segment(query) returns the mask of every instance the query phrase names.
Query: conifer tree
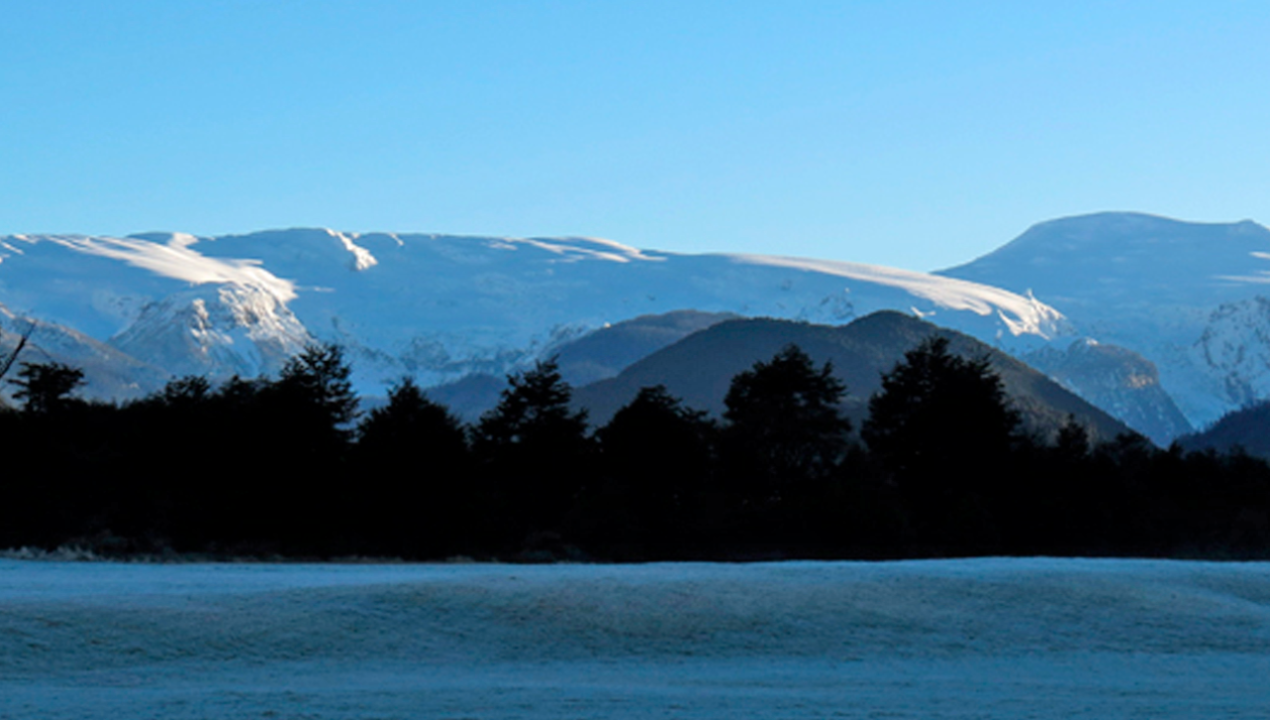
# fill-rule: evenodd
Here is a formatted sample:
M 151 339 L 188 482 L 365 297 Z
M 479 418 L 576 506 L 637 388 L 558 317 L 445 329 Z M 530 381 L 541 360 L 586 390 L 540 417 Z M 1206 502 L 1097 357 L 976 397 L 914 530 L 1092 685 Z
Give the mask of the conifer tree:
M 1002 383 L 986 358 L 967 359 L 950 352 L 947 338 L 933 336 L 908 352 L 892 371 L 883 376 L 881 390 L 870 399 L 870 415 L 861 431 L 871 450 L 891 473 L 911 479 L 935 480 L 932 476 L 974 472 L 977 465 L 991 458 L 1004 455 L 1016 437 L 1020 422 L 1020 415 L 1009 406 Z
M 597 431 L 604 473 L 610 484 L 605 491 L 606 513 L 611 519 L 600 532 L 609 536 L 624 535 L 621 539 L 671 549 L 686 531 L 686 517 L 694 507 L 710 479 L 715 425 L 704 412 L 687 408 L 661 385 L 642 388 L 632 401 L 617 411 L 606 426 Z M 626 524 L 624 528 L 612 528 L 614 521 Z
M 907 498 L 920 531 L 930 540 L 972 543 L 990 542 L 996 532 L 993 511 L 1012 491 L 1009 487 L 1012 453 L 1019 440 L 1020 415 L 1008 404 L 1003 385 L 985 357 L 969 359 L 950 353 L 948 338 L 935 336 L 922 342 L 882 378 L 882 388 L 869 401 L 870 414 L 861 431 L 871 453 Z
M 390 388 L 387 405 L 373 409 L 358 426 L 355 459 L 362 478 L 350 512 L 354 536 L 364 545 L 363 552 L 437 558 L 462 551 L 461 542 L 470 532 L 470 518 L 475 510 L 467 438 L 463 424 L 444 406 L 432 401 L 408 376 Z
M 308 345 L 302 353 L 289 359 L 281 371 L 275 389 L 285 402 L 295 403 L 309 411 L 314 421 L 329 428 L 338 436 L 347 439 L 352 433 L 347 427 L 357 416 L 358 399 L 351 386 L 351 369 L 345 361 L 342 347 L 332 343 Z
M 403 454 L 407 452 L 426 457 L 431 464 L 447 464 L 467 454 L 467 440 L 462 424 L 446 407 L 429 399 L 412 378 L 406 377 L 390 388 L 387 405 L 373 409 L 363 420 L 357 430 L 359 446 L 366 452 L 375 453 Z
M 473 450 L 485 465 L 487 476 L 501 492 L 508 511 L 516 517 L 509 529 L 514 532 L 528 528 L 558 530 L 589 475 L 592 451 L 585 412 L 570 409 L 571 388 L 564 382 L 554 359 L 538 361 L 530 371 L 510 375 L 498 405 L 482 417 L 474 432 Z
M 833 375 L 832 364 L 826 363 L 818 369 L 805 352 L 791 343 L 769 361 L 756 363 L 753 368 L 734 377 L 725 399 L 724 447 L 729 475 L 745 477 L 764 486 L 766 492 L 778 496 L 783 492 L 824 479 L 837 465 L 847 448 L 850 423 L 841 413 L 840 404 L 847 388 Z
M 17 374 L 18 378 L 7 381 L 19 388 L 14 394 L 15 398 L 24 401 L 24 411 L 35 414 L 47 414 L 64 408 L 70 401 L 69 395 L 84 382 L 84 374 L 81 370 L 58 362 L 42 363 L 31 363 L 23 362 Z
M 284 539 L 284 552 L 322 554 L 347 550 L 342 544 L 347 533 L 347 509 L 357 491 L 355 483 L 348 482 L 345 470 L 353 432 L 350 423 L 356 418 L 358 401 L 350 383 L 351 368 L 345 363 L 342 347 L 332 344 L 312 344 L 284 365 L 278 380 L 254 385 L 241 385 L 235 390 L 243 404 L 234 410 L 235 414 L 248 413 L 243 419 L 252 440 L 273 447 L 260 462 L 261 475 L 269 481 L 244 490 L 256 492 L 256 515 L 248 525 L 257 532 Z
M 534 453 L 552 451 L 571 453 L 579 451 L 586 443 L 587 420 L 585 411 L 572 411 L 569 406 L 572 392 L 568 384 L 564 382 L 554 359 L 538 361 L 531 371 L 509 375 L 507 388 L 502 392 L 499 404 L 481 418 L 476 433 L 477 446 L 484 454 L 495 455 L 520 449 Z

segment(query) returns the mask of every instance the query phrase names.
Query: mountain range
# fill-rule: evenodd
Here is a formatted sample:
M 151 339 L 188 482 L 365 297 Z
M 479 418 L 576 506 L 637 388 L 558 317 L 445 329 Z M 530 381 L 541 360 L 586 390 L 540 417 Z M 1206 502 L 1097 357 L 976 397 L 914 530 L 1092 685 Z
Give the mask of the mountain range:
M 689 309 L 840 324 L 878 309 L 901 308 L 1013 348 L 1035 347 L 1061 332 L 1061 316 L 1041 302 L 992 287 L 922 273 L 841 262 L 748 255 L 688 255 L 640 250 L 608 241 L 582 238 L 534 239 L 343 233 L 327 230 L 291 230 L 209 238 L 175 234 L 149 234 L 120 238 L 76 236 L 11 236 L 0 239 L 0 302 L 14 315 L 37 318 L 48 327 L 69 328 L 173 375 L 196 374 L 218 378 L 274 372 L 286 357 L 313 340 L 341 343 L 353 363 L 358 390 L 373 393 L 406 373 L 428 386 L 482 372 L 498 375 L 519 368 L 585 334 L 633 317 Z M 148 391 L 143 377 L 136 379 L 136 392 Z
M 1270 396 L 1270 231 L 1255 223 L 1197 224 L 1132 213 L 1105 213 L 1040 223 L 990 255 L 934 274 L 827 260 L 734 254 L 691 255 L 640 249 L 593 238 L 501 238 L 298 229 L 213 237 L 158 232 L 131 236 L 17 235 L 0 238 L 0 347 L 34 327 L 24 360 L 61 360 L 86 369 L 89 395 L 123 399 L 153 392 L 171 377 L 194 374 L 216 379 L 276 372 L 285 359 L 313 340 L 344 345 L 359 393 L 373 396 L 406 374 L 425 386 L 478 386 L 495 399 L 502 376 L 557 353 L 575 385 L 604 381 L 657 351 L 730 317 L 766 317 L 839 326 L 879 310 L 896 310 L 960 332 L 1035 366 L 1071 390 L 1158 442 L 1166 442 L 1253 400 Z

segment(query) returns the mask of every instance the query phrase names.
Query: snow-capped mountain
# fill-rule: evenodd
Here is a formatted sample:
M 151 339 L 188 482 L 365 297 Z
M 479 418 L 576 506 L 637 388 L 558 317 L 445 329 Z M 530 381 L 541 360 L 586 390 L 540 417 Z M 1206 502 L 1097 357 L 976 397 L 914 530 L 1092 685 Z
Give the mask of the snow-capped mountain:
M 964 280 L 888 268 L 831 261 L 751 255 L 691 255 L 641 250 L 605 240 L 585 238 L 528 239 L 342 232 L 304 229 L 204 238 L 163 232 L 119 238 L 79 236 L 11 236 L 0 239 L 0 301 L 20 314 L 74 328 L 120 351 L 175 374 L 204 374 L 214 378 L 273 371 L 287 355 L 311 339 L 340 342 L 347 348 L 360 392 L 381 393 L 384 383 L 410 373 L 426 386 L 479 371 L 502 374 L 592 330 L 633 317 L 682 309 L 838 323 L 882 309 L 902 309 L 1008 349 L 1027 350 L 1064 332 L 1064 320 L 1056 310 L 1030 297 Z
M 1251 221 L 1226 224 L 1191 223 L 1135 213 L 1104 213 L 1039 223 L 1005 246 L 973 262 L 937 273 L 1030 294 L 1061 311 L 1080 335 L 1133 350 L 1158 367 L 1160 383 L 1192 424 L 1200 428 L 1252 399 L 1270 397 L 1270 251 L 1270 230 Z

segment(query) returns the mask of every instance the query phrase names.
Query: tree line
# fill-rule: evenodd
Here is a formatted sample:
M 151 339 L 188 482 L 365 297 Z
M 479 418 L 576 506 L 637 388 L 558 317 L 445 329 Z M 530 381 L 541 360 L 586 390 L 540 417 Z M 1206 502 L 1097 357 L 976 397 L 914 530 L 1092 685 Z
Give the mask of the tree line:
M 217 387 L 197 376 L 171 381 L 161 393 L 123 404 L 81 401 L 72 394 L 83 378 L 79 370 L 54 363 L 24 363 L 11 381 L 22 408 L 0 411 L 0 433 L 11 450 L 0 496 L 0 547 L 80 545 L 108 555 L 165 554 L 313 558 L 360 556 L 435 559 L 462 556 L 526 561 L 928 557 L 980 554 L 1130 555 L 1208 557 L 1270 556 L 1270 466 L 1245 454 L 1159 449 L 1137 434 L 1097 443 L 1072 419 L 1051 439 L 1026 431 L 987 360 L 952 355 L 945 339 L 931 338 L 909 352 L 884 378 L 859 429 L 839 411 L 847 388 L 794 345 L 734 377 L 719 419 L 685 406 L 662 386 L 646 387 L 599 429 L 570 404 L 571 390 L 552 360 L 511 375 L 496 407 L 468 426 L 406 378 L 390 389 L 386 404 L 361 414 L 341 347 L 317 344 L 289 361 L 276 378 L 233 378 Z

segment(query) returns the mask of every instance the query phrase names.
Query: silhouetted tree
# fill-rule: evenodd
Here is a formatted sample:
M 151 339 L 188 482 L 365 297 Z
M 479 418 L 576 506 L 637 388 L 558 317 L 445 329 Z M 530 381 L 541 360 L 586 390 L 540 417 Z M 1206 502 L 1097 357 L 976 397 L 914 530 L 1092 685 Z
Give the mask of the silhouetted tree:
M 275 389 L 284 399 L 307 409 L 314 420 L 337 436 L 347 439 L 352 433 L 348 426 L 356 417 L 358 402 L 350 381 L 351 369 L 344 359 L 343 350 L 338 344 L 309 344 L 300 355 L 290 358 L 281 370 Z
M 1022 550 L 1040 553 L 1087 550 L 1097 548 L 1098 531 L 1088 524 L 1093 511 L 1089 499 L 1097 494 L 1098 483 L 1091 477 L 1090 458 L 1091 446 L 1088 429 L 1070 414 L 1052 444 L 1032 443 L 1026 454 L 1027 467 L 1020 467 L 1018 477 L 1033 488 L 1034 503 L 1019 520 L 1018 527 L 1022 541 L 1015 544 L 1031 544 Z
M 212 392 L 211 382 L 204 377 L 191 375 L 171 380 L 165 385 L 161 396 L 164 402 L 170 406 L 181 407 L 188 407 L 198 405 L 210 399 Z
M 869 416 L 861 432 L 875 458 L 906 495 L 916 515 L 920 530 L 941 541 L 978 543 L 991 542 L 995 532 L 991 504 L 1007 492 L 1009 457 L 1019 436 L 1020 416 L 1007 402 L 1002 382 L 986 358 L 969 359 L 950 353 L 946 337 L 930 337 L 905 354 L 904 359 L 882 378 L 882 388 L 869 400 Z
M 285 539 L 287 544 L 277 551 L 321 555 L 348 551 L 341 543 L 347 537 L 345 509 L 358 489 L 345 472 L 358 401 L 349 381 L 351 371 L 338 344 L 314 344 L 286 362 L 277 380 L 231 381 L 218 395 L 216 404 L 233 419 L 239 439 L 264 449 L 254 464 L 257 478 L 245 486 L 238 486 L 238 494 L 250 494 L 254 514 L 244 525 L 247 533 Z
M 19 336 L 19 339 L 12 350 L 0 355 L 0 378 L 3 378 L 8 373 L 27 344 L 31 335 L 34 331 L 35 325 L 31 322 Z
M 795 345 L 788 345 L 767 362 L 757 362 L 754 367 L 735 376 L 725 398 L 724 429 L 725 472 L 758 485 L 758 491 L 775 498 L 794 488 L 827 478 L 847 449 L 850 423 L 840 412 L 840 404 L 846 389 L 833 375 L 830 362 L 817 369 L 808 355 Z
M 509 510 L 532 528 L 558 530 L 577 493 L 586 481 L 591 461 L 592 444 L 587 436 L 586 411 L 574 411 L 569 407 L 571 388 L 562 379 L 556 362 L 552 359 L 537 362 L 534 368 L 524 373 L 511 374 L 497 406 L 483 416 L 475 430 L 473 447 L 478 457 L 484 461 L 494 483 L 501 488 Z
M 412 378 L 407 377 L 391 387 L 388 396 L 388 404 L 374 409 L 365 417 L 357 429 L 358 443 L 364 451 L 372 453 L 395 453 L 407 451 L 426 458 L 431 462 L 445 463 L 467 456 L 467 438 L 461 423 L 446 407 L 429 399 Z
M 228 446 L 217 435 L 219 430 L 212 412 L 212 384 L 204 377 L 187 376 L 170 380 L 161 391 L 128 403 L 114 412 L 111 445 L 120 451 L 120 462 L 123 466 L 117 473 L 122 505 L 118 520 L 112 524 L 111 532 L 132 536 L 144 536 L 178 551 L 200 550 L 219 529 L 211 526 L 212 511 L 224 490 L 224 479 L 216 477 L 214 463 L 193 461 L 197 457 L 209 457 L 208 449 Z M 237 424 L 232 430 L 240 432 L 246 429 Z M 182 469 L 174 477 L 173 468 Z
M 470 476 L 471 470 L 466 431 L 458 419 L 444 406 L 430 400 L 411 378 L 406 377 L 390 389 L 387 405 L 373 409 L 359 424 L 354 459 L 362 479 L 356 500 L 355 533 L 373 544 L 365 552 L 437 557 L 462 551 L 462 540 L 470 534 L 476 499 Z
M 19 389 L 14 395 L 24 403 L 22 412 L 13 414 L 14 428 L 4 436 L 10 450 L 16 451 L 14 468 L 38 463 L 39 472 L 5 493 L 21 514 L 19 523 L 34 531 L 33 540 L 38 543 L 58 535 L 63 538 L 88 535 L 104 527 L 104 523 L 121 499 L 117 487 L 123 478 L 109 472 L 118 448 L 113 441 L 114 426 L 109 422 L 112 406 L 88 403 L 71 395 L 83 381 L 83 371 L 57 362 L 41 363 L 23 362 L 10 383 Z
M 70 394 L 84 382 L 83 371 L 58 362 L 42 363 L 31 363 L 23 362 L 17 374 L 18 378 L 7 381 L 21 389 L 14 393 L 15 398 L 23 401 L 25 410 L 30 413 L 47 414 L 64 408 L 70 401 Z
M 176 456 L 185 456 L 175 465 L 187 467 L 180 480 L 183 495 L 189 499 L 190 518 L 179 525 L 179 532 L 197 544 L 211 543 L 237 552 L 256 553 L 281 551 L 279 539 L 288 533 L 296 499 L 318 492 L 317 485 L 340 471 L 339 466 L 320 467 L 325 457 L 311 458 L 306 438 L 292 434 L 286 410 L 270 396 L 275 382 L 265 378 L 246 379 L 235 375 L 212 390 L 204 401 L 197 401 L 200 383 L 175 380 L 163 392 L 163 406 L 172 412 L 170 447 Z M 250 463 L 244 471 L 227 470 L 222 462 L 191 463 L 189 458 L 209 452 L 215 457 L 239 453 L 250 458 Z M 303 475 L 309 472 L 317 473 L 307 478 L 307 487 Z
M 585 438 L 587 427 L 585 411 L 574 411 L 569 407 L 571 388 L 563 380 L 555 360 L 538 361 L 532 370 L 508 376 L 508 388 L 502 392 L 499 404 L 481 417 L 476 433 L 477 444 L 493 455 L 519 448 L 549 447 L 557 450 L 577 449 L 588 444 Z
M 617 411 L 609 423 L 595 433 L 600 444 L 603 473 L 609 482 L 602 499 L 604 507 L 596 512 L 603 526 L 597 529 L 598 534 L 618 542 L 635 542 L 662 555 L 670 554 L 688 529 L 688 518 L 712 472 L 712 445 L 716 428 L 704 412 L 687 408 L 661 385 L 642 388 L 632 401 Z
M 1059 430 L 1054 446 L 1054 450 L 1057 456 L 1067 462 L 1075 464 L 1085 461 L 1088 457 L 1090 450 L 1090 442 L 1089 433 L 1086 427 L 1077 421 L 1073 415 L 1069 415 L 1063 425 Z

